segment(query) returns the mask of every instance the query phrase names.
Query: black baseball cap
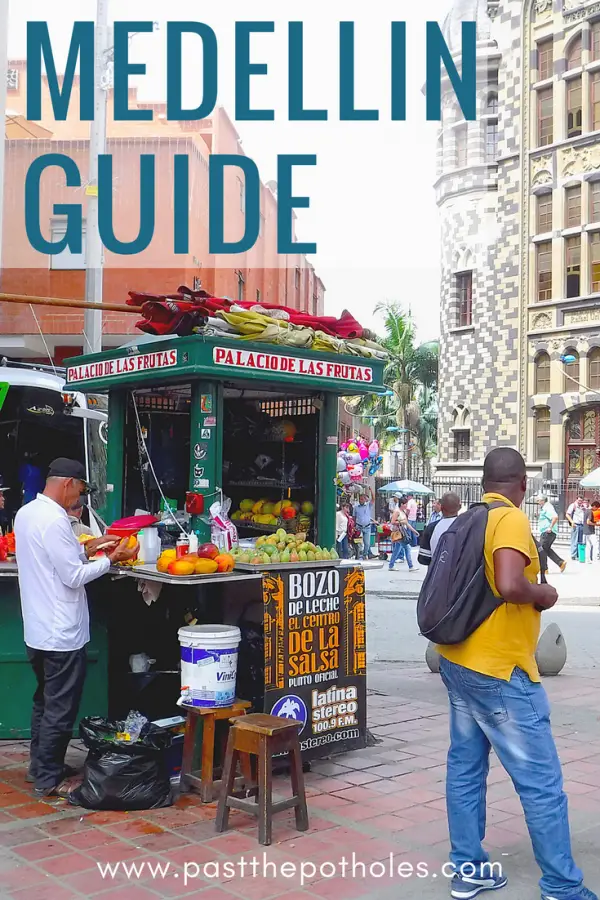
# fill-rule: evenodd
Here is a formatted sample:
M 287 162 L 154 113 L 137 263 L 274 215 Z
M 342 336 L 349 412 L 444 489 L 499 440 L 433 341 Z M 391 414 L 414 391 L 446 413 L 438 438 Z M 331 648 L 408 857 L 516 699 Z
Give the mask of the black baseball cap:
M 85 485 L 85 489 L 84 493 L 88 493 L 91 488 L 87 481 L 87 475 L 85 467 L 78 461 L 67 458 L 56 458 L 50 465 L 48 473 L 48 478 L 54 477 L 67 478 L 72 478 L 80 481 Z

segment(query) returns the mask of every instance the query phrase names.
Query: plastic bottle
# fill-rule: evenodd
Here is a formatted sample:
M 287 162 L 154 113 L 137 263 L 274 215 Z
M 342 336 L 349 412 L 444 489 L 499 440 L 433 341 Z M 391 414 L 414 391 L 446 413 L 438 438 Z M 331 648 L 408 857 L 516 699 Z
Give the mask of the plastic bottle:
M 198 535 L 192 531 L 189 536 L 189 554 L 197 554 L 199 547 L 199 542 Z
M 157 560 L 160 554 L 160 539 L 156 527 L 150 527 L 139 532 L 138 538 L 140 545 L 140 552 L 139 557 L 146 565 L 153 565 Z

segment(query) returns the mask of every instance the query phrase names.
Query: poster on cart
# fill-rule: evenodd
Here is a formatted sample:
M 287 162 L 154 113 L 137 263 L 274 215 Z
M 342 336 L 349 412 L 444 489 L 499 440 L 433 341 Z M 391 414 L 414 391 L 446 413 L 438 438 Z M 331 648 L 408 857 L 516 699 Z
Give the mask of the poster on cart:
M 265 654 L 265 712 L 302 722 L 299 736 L 303 757 L 314 758 L 366 746 L 366 638 L 364 569 L 343 567 L 301 568 L 265 573 L 263 579 Z

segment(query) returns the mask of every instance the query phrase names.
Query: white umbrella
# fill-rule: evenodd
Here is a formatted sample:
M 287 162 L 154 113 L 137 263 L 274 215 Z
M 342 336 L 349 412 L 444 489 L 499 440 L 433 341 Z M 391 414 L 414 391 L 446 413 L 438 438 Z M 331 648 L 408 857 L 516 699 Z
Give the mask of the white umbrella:
M 579 486 L 586 489 L 591 488 L 600 488 L 600 466 L 592 471 L 587 475 L 579 481 Z

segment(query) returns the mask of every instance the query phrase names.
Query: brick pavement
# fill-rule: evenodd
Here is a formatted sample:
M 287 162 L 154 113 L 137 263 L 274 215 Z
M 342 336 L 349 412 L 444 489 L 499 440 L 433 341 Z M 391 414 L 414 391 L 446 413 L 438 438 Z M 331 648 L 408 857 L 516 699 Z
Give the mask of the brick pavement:
M 294 831 L 292 812 L 276 816 L 272 847 L 259 848 L 254 820 L 240 812 L 231 812 L 231 830 L 221 836 L 214 833 L 215 805 L 202 806 L 193 795 L 184 796 L 170 809 L 136 813 L 92 813 L 74 809 L 61 801 L 36 802 L 24 780 L 28 749 L 22 744 L 0 744 L 0 897 L 12 900 L 67 900 L 80 897 L 125 900 L 198 896 L 202 900 L 279 900 L 386 898 L 432 898 L 448 896 L 441 868 L 447 856 L 444 786 L 447 722 L 445 698 L 438 679 L 418 669 L 398 671 L 391 687 L 370 693 L 369 726 L 382 742 L 371 748 L 314 764 L 306 778 L 312 827 L 305 835 Z M 555 730 L 565 771 L 576 853 L 588 870 L 590 887 L 597 868 L 597 851 L 600 828 L 600 677 L 594 670 L 562 676 L 546 683 L 554 705 Z M 501 860 L 513 884 L 502 894 L 508 900 L 528 900 L 538 896 L 537 876 L 520 807 L 510 783 L 494 759 L 490 775 L 487 845 L 493 857 Z M 331 864 L 309 876 L 302 886 L 299 874 L 262 877 L 262 862 L 336 864 L 344 855 L 351 862 L 352 853 L 367 866 L 365 878 L 333 872 Z M 97 864 L 171 864 L 167 877 L 153 877 L 147 868 L 130 880 L 121 869 L 114 878 L 102 878 Z M 389 855 L 394 854 L 394 866 L 427 866 L 432 877 L 389 877 Z M 241 877 L 238 864 L 256 856 L 259 862 L 259 878 Z M 212 866 L 184 885 L 185 862 Z M 283 795 L 288 785 L 279 777 L 275 790 Z M 375 667 L 371 681 L 379 684 Z

